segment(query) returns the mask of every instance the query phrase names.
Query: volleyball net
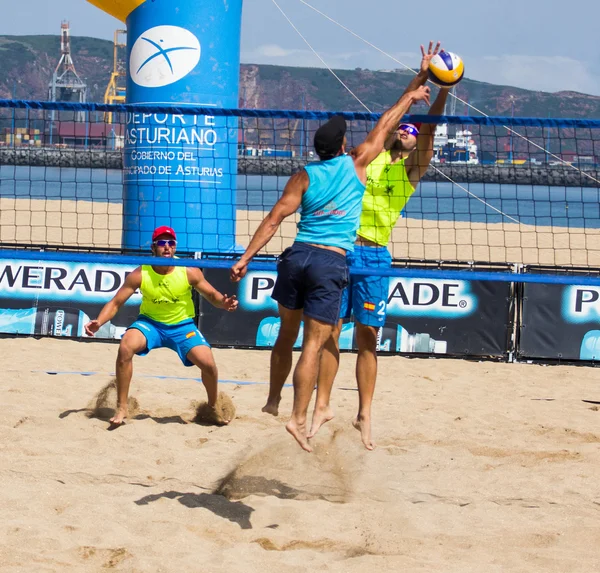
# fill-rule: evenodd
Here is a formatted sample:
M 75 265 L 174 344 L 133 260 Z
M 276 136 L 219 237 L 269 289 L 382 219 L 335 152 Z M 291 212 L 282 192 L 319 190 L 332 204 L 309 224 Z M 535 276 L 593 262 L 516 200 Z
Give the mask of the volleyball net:
M 147 228 L 167 224 L 191 237 L 201 228 L 212 237 L 186 249 L 228 255 L 245 247 L 262 219 L 275 203 L 291 174 L 316 158 L 312 144 L 315 130 L 333 113 L 256 110 L 224 110 L 188 107 L 82 104 L 0 101 L 0 245 L 109 249 L 122 246 L 124 219 L 146 218 Z M 432 163 L 416 191 L 406 203 L 391 238 L 390 251 L 395 259 L 460 261 L 588 267 L 600 266 L 600 168 L 600 121 L 486 117 L 434 117 L 417 115 L 406 120 L 437 124 Z M 349 147 L 362 142 L 377 121 L 377 114 L 347 113 Z M 289 217 L 263 253 L 277 255 L 294 240 L 297 217 Z M 143 201 L 124 204 L 126 187 L 151 186 L 155 208 L 149 212 Z
M 82 336 L 84 322 L 95 315 L 123 283 L 128 272 L 140 264 L 166 264 L 149 253 L 153 228 L 167 224 L 177 231 L 179 259 L 167 261 L 169 265 L 202 266 L 209 281 L 220 291 L 238 295 L 241 309 L 224 319 L 221 312 L 198 299 L 199 324 L 213 345 L 269 348 L 276 339 L 280 325 L 276 303 L 270 297 L 276 278 L 276 256 L 295 240 L 297 215 L 290 217 L 250 267 L 249 275 L 235 286 L 229 280 L 228 268 L 250 240 L 262 219 L 277 201 L 290 175 L 316 159 L 312 145 L 314 133 L 334 113 L 301 111 L 225 110 L 211 108 L 0 101 L 0 333 L 64 336 Z M 381 190 L 381 200 L 402 211 L 388 244 L 394 263 L 386 268 L 351 268 L 351 273 L 390 276 L 385 325 L 380 331 L 380 351 L 547 360 L 600 360 L 600 204 L 599 189 L 600 121 L 553 119 L 412 115 L 405 121 L 437 124 L 430 166 L 411 198 L 394 196 L 394 182 Z M 362 142 L 379 118 L 375 114 L 347 113 L 349 148 Z M 135 318 L 140 296 L 136 294 L 101 335 L 116 339 Z M 340 348 L 355 349 L 354 323 L 344 323 Z

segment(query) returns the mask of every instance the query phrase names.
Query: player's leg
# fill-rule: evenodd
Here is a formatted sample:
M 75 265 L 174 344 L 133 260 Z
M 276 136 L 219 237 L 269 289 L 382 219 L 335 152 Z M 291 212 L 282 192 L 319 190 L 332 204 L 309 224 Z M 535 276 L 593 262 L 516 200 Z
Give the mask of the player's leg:
M 331 393 L 333 385 L 339 366 L 339 339 L 343 320 L 339 320 L 334 327 L 330 336 L 327 340 L 321 353 L 317 385 L 317 393 L 310 430 L 307 436 L 309 438 L 313 437 L 318 431 L 323 424 L 333 419 L 335 415 L 331 407 L 330 402 Z
M 202 382 L 205 388 L 207 395 L 207 401 L 209 406 L 214 408 L 217 402 L 218 390 L 218 369 L 211 348 L 207 345 L 197 345 L 188 351 L 186 355 L 187 360 L 199 368 L 201 372 Z
M 136 321 L 125 333 L 120 343 L 116 361 L 117 399 L 117 410 L 114 416 L 109 421 L 114 424 L 121 424 L 128 415 L 128 400 L 129 390 L 133 372 L 133 356 L 137 354 L 145 354 L 152 348 L 148 341 L 153 341 L 157 336 L 150 325 Z
M 316 247 L 307 247 L 311 252 L 305 264 L 304 282 L 306 289 L 304 295 L 304 336 L 301 356 L 294 372 L 294 405 L 291 419 L 286 428 L 306 451 L 313 451 L 308 442 L 306 423 L 307 411 L 314 387 L 317 383 L 321 357 L 325 346 L 339 320 L 342 296 L 342 292 L 348 281 L 348 272 L 345 255 Z M 318 426 L 318 420 L 314 420 Z
M 169 326 L 165 326 L 162 330 L 164 345 L 176 351 L 184 365 L 188 367 L 195 366 L 200 369 L 202 381 L 207 394 L 207 401 L 210 408 L 215 408 L 218 395 L 218 371 L 210 345 L 191 319 L 180 324 Z M 223 420 L 222 423 L 228 423 L 230 420 Z
M 355 317 L 356 341 L 358 349 L 356 368 L 356 374 L 359 397 L 359 406 L 357 416 L 353 423 L 354 427 L 360 431 L 362 443 L 371 451 L 374 447 L 371 430 L 371 411 L 377 376 L 377 345 L 379 329 L 383 327 L 385 323 L 389 285 L 389 279 L 383 276 L 369 275 L 354 278 L 353 303 L 353 313 Z M 360 266 L 367 268 L 388 268 L 391 264 L 391 258 L 386 248 L 359 247 L 355 255 L 361 257 Z
M 358 352 L 356 364 L 356 375 L 359 398 L 359 407 L 357 416 L 353 423 L 354 427 L 360 431 L 362 441 L 366 448 L 370 450 L 374 448 L 371 435 L 371 409 L 377 376 L 377 348 L 378 328 L 357 322 L 355 327 Z
M 333 324 L 323 322 L 305 315 L 304 320 L 304 337 L 301 355 L 294 371 L 293 379 L 294 391 L 294 399 L 291 419 L 286 426 L 287 430 L 298 442 L 304 450 L 311 452 L 312 448 L 308 442 L 306 422 L 308 408 L 318 376 L 320 358 L 323 348 L 333 329 Z
M 201 370 L 202 382 L 206 390 L 208 406 L 212 409 L 212 414 L 211 419 L 218 425 L 225 425 L 230 423 L 231 419 L 227 417 L 217 408 L 218 388 L 218 370 L 211 348 L 207 345 L 198 345 L 191 349 L 187 355 L 188 360 L 198 367 Z
M 291 370 L 293 351 L 293 346 L 297 338 L 302 318 L 302 310 L 304 302 L 304 266 L 311 252 L 304 245 L 296 243 L 284 251 L 279 258 L 277 266 L 277 279 L 273 289 L 272 298 L 277 301 L 280 315 L 280 328 L 276 342 L 271 353 L 271 360 L 269 394 L 265 405 L 261 411 L 277 416 L 282 389 Z
M 281 321 L 280 328 L 277 338 L 272 350 L 270 362 L 270 369 L 269 392 L 266 405 L 262 408 L 263 412 L 277 416 L 282 390 L 291 370 L 293 354 L 293 346 L 298 336 L 300 325 L 302 318 L 302 309 L 292 310 L 279 304 L 279 312 Z
M 350 318 L 352 310 L 352 301 L 353 279 L 349 276 L 349 284 L 343 289 L 340 307 L 340 319 L 333 330 L 332 335 L 327 341 L 321 356 L 317 387 L 317 393 L 313 418 L 308 436 L 313 437 L 318 431 L 322 424 L 333 419 L 334 414 L 330 404 L 330 400 L 333 384 L 338 371 L 340 358 L 339 351 L 339 339 L 343 323 L 342 319 Z M 347 265 L 354 265 L 352 254 L 348 252 L 347 259 Z

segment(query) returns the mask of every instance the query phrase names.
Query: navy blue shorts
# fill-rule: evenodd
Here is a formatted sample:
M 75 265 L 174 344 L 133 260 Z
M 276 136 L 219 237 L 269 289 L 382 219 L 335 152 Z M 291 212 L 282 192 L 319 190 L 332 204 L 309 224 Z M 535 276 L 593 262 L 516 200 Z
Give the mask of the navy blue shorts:
M 339 320 L 342 292 L 348 282 L 348 269 L 345 255 L 296 241 L 292 246 L 286 249 L 278 259 L 277 269 L 278 275 L 271 297 L 284 307 L 293 310 L 303 309 L 305 315 L 328 324 L 336 324 Z

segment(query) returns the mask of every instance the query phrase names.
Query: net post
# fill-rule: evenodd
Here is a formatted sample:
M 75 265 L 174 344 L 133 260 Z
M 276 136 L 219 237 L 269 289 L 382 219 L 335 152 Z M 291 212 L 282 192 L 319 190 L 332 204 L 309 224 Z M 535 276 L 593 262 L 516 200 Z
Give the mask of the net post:
M 177 2 L 143 2 L 127 16 L 129 72 L 127 82 L 127 103 L 171 103 L 179 106 L 169 114 L 130 112 L 126 114 L 124 168 L 123 247 L 128 248 L 147 247 L 153 228 L 167 224 L 177 232 L 180 248 L 189 251 L 203 249 L 227 251 L 235 245 L 235 210 L 237 159 L 237 117 L 185 115 L 187 105 L 224 108 L 235 108 L 238 104 L 241 14 L 242 0 L 223 2 L 219 0 L 181 0 Z

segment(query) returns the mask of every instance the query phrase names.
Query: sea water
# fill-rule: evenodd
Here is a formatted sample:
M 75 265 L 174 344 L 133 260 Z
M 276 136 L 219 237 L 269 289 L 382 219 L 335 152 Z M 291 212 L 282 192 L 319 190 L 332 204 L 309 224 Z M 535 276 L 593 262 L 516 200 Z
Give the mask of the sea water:
M 404 218 L 415 219 L 485 223 L 511 223 L 513 219 L 527 225 L 552 226 L 575 228 L 600 228 L 600 189 L 596 188 L 470 183 L 460 183 L 470 194 L 449 182 L 422 182 L 402 213 Z M 13 166 L 0 166 L 0 198 L 92 201 L 110 203 L 121 203 L 123 195 L 122 172 L 118 170 Z M 240 175 L 237 180 L 236 206 L 238 210 L 269 211 L 278 199 L 289 177 L 277 176 Z

